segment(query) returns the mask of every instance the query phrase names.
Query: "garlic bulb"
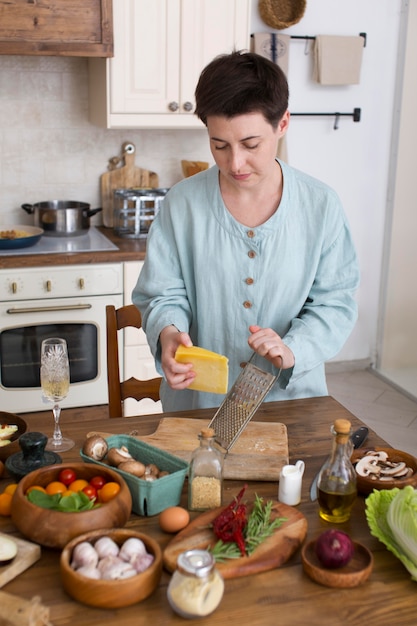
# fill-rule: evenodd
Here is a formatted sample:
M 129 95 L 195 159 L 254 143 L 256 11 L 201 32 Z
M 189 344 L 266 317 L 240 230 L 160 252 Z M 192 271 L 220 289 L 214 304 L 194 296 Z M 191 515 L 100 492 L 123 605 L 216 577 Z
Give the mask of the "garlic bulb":
M 146 549 L 145 545 L 142 540 L 132 537 L 125 541 L 121 548 L 119 553 L 119 557 L 125 561 L 130 562 L 137 556 L 146 554 Z
M 114 556 L 108 556 L 101 560 L 98 567 L 103 580 L 118 580 L 123 578 L 127 578 L 133 576 L 137 574 L 136 570 L 128 563 Z
M 137 573 L 140 573 L 146 570 L 152 563 L 155 557 L 147 552 L 146 554 L 136 555 L 130 564 L 134 568 Z
M 119 553 L 119 547 L 110 537 L 104 536 L 97 540 L 94 547 L 100 559 L 102 559 L 108 556 L 117 556 Z
M 93 546 L 89 542 L 85 541 L 77 545 L 74 549 L 72 554 L 72 558 L 71 567 L 76 570 L 84 566 L 91 566 L 95 567 L 99 560 L 98 554 Z
M 81 566 L 77 571 L 78 573 L 88 578 L 95 579 L 97 580 L 101 578 L 100 572 L 99 572 L 98 568 L 92 565 Z

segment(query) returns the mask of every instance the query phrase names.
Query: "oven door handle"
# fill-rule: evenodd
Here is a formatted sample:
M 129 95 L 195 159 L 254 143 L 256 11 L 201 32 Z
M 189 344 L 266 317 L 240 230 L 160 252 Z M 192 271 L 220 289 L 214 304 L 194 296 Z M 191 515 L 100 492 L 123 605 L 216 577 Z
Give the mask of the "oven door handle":
M 56 305 L 41 307 L 29 307 L 19 308 L 15 307 L 6 310 L 7 314 L 13 314 L 34 313 L 49 312 L 64 311 L 85 310 L 93 308 L 91 304 L 77 304 L 71 305 Z

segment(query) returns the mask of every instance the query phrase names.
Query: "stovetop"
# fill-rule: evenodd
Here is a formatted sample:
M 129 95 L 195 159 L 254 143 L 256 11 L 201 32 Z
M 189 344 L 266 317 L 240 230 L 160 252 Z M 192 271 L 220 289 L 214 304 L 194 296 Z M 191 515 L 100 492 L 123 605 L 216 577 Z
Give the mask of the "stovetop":
M 81 235 L 72 237 L 61 237 L 47 236 L 43 235 L 35 245 L 25 248 L 20 248 L 9 250 L 2 250 L 0 256 L 11 256 L 60 253 L 98 251 L 115 250 L 119 248 L 114 244 L 103 234 L 95 227 L 91 226 L 85 235 Z

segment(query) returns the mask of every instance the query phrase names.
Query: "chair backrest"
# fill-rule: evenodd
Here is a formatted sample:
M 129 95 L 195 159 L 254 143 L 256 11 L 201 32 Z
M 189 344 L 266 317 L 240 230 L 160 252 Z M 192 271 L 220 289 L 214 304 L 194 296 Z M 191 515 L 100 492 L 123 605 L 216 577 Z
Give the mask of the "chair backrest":
M 146 398 L 150 398 L 155 401 L 159 401 L 159 390 L 161 378 L 155 378 L 147 380 L 139 380 L 133 377 L 123 381 L 120 380 L 120 375 L 118 341 L 118 331 L 128 327 L 135 327 L 140 329 L 142 325 L 140 312 L 135 305 L 131 304 L 117 309 L 112 305 L 106 305 L 106 312 L 107 354 L 107 374 L 108 386 L 109 414 L 110 418 L 122 417 L 123 413 L 122 402 L 127 398 L 133 398 L 139 400 Z

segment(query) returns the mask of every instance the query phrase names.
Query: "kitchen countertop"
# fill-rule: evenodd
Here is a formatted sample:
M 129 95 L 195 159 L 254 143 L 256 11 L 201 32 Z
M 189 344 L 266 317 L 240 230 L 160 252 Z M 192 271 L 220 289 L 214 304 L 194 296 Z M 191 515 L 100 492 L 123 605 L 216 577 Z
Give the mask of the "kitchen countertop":
M 185 621 L 175 615 L 168 604 L 166 593 L 170 575 L 164 570 L 159 586 L 152 595 L 141 603 L 115 611 L 90 608 L 72 600 L 63 590 L 59 570 L 59 552 L 42 548 L 40 560 L 3 587 L 2 591 L 29 600 L 36 596 L 50 611 L 50 622 L 56 626 L 83 625 L 96 626 L 136 626 L 140 624 L 201 624 L 215 626 L 238 624 L 296 626 L 308 624 L 315 626 L 361 625 L 367 623 L 380 626 L 415 624 L 416 584 L 399 560 L 371 535 L 365 517 L 365 497 L 358 496 L 350 520 L 339 527 L 372 551 L 374 564 L 370 579 L 354 589 L 342 589 L 326 587 L 312 581 L 303 571 L 299 549 L 283 566 L 251 576 L 226 580 L 224 597 L 218 609 L 207 618 Z M 253 419 L 262 422 L 283 423 L 287 426 L 290 461 L 305 460 L 306 468 L 303 481 L 301 502 L 298 509 L 308 521 L 307 542 L 331 526 L 319 518 L 317 502 L 311 502 L 309 496 L 310 484 L 329 452 L 330 440 L 329 425 L 337 418 L 348 418 L 354 428 L 364 424 L 330 396 L 298 400 L 263 403 Z M 79 461 L 79 450 L 89 430 L 117 433 L 136 431 L 141 436 L 155 432 L 161 416 L 155 415 L 88 421 L 67 421 L 63 412 L 63 429 L 76 443 L 75 448 L 62 454 L 64 462 Z M 151 535 L 164 549 L 172 537 L 160 529 L 157 516 L 145 517 L 132 514 L 126 526 Z M 248 481 L 247 499 L 254 498 L 255 494 L 268 500 L 277 498 L 277 482 Z M 50 413 L 45 413 L 30 423 L 30 429 L 50 434 L 52 427 Z M 212 416 L 212 408 L 164 415 L 164 417 L 186 417 L 201 418 L 205 424 Z M 229 502 L 243 485 L 242 481 L 225 480 L 225 503 Z M 18 534 L 10 518 L 0 516 L 0 530 L 5 533 Z M 385 445 L 376 433 L 370 429 L 368 446 Z M 187 507 L 187 488 L 185 483 L 180 504 Z
M 143 260 L 145 256 L 146 246 L 146 239 L 136 239 L 122 238 L 116 235 L 111 228 L 101 227 L 96 228 L 117 246 L 117 250 L 94 251 L 47 254 L 27 254 L 23 255 L 3 256 L 0 253 L 0 269 L 39 267 L 53 265 L 57 266 L 64 265 L 87 264 L 108 263 L 134 261 Z

